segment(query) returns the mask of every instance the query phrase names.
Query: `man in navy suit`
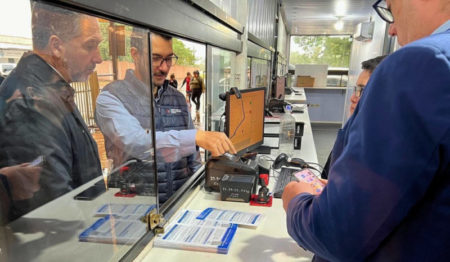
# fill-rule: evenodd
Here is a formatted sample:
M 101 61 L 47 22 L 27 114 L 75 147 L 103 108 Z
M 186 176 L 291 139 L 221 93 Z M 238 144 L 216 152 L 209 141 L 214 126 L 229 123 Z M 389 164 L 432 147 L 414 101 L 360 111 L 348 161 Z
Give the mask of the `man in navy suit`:
M 314 261 L 447 261 L 450 254 L 450 121 L 450 0 L 379 0 L 373 5 L 377 12 L 390 26 L 389 34 L 396 36 L 403 47 L 385 59 L 373 73 L 355 112 L 338 135 L 333 151 L 328 182 L 321 194 L 315 194 L 309 184 L 293 181 L 284 189 L 283 202 L 287 215 L 287 226 L 289 234 L 303 247 L 315 253 Z

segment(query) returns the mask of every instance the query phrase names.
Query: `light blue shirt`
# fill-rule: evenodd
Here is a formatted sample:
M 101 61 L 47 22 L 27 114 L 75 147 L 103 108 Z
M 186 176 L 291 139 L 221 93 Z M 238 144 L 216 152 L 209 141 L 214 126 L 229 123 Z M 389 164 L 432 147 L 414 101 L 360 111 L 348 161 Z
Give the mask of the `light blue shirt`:
M 443 24 L 432 33 L 432 34 L 436 34 L 444 32 L 450 29 L 450 20 L 449 20 Z
M 152 141 L 152 133 L 141 126 L 137 118 L 130 114 L 119 99 L 106 90 L 101 92 L 97 99 L 96 106 L 96 116 L 97 124 L 102 127 L 102 131 L 104 135 L 110 137 L 115 143 L 119 143 L 130 156 L 139 159 L 148 159 L 151 157 Z M 188 130 L 172 130 L 164 132 L 156 131 L 156 148 L 158 151 L 158 155 L 163 157 L 164 161 L 168 163 L 177 161 L 184 157 L 194 154 L 196 151 L 195 137 L 197 132 L 196 128 Z

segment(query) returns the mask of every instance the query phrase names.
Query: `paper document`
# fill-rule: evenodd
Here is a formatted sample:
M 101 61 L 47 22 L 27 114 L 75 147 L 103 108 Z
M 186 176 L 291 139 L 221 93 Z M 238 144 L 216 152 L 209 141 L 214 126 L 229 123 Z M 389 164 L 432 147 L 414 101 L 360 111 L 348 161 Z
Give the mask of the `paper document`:
M 111 204 L 106 204 L 102 206 L 95 212 L 95 216 L 116 215 L 116 217 L 122 216 L 131 218 L 130 214 L 131 215 L 138 217 L 142 217 L 148 213 L 157 206 L 155 204 L 149 205 L 151 204 L 117 204 L 109 203 Z
M 237 229 L 237 224 L 229 224 L 225 226 L 196 225 L 173 223 L 167 227 L 167 232 L 162 236 L 155 239 L 154 246 L 159 247 L 173 248 L 186 250 L 203 251 L 223 254 L 227 254 L 233 238 Z
M 225 210 L 213 208 L 206 208 L 196 219 L 205 220 L 212 220 L 216 221 L 227 222 L 240 225 L 255 227 L 259 225 L 263 217 L 263 214 L 245 212 L 230 210 Z
M 143 236 L 146 232 L 146 224 L 139 220 L 128 220 L 116 219 L 109 215 L 99 219 L 92 225 L 84 231 L 79 235 L 79 241 L 86 242 L 95 242 L 117 244 L 125 244 L 132 245 Z

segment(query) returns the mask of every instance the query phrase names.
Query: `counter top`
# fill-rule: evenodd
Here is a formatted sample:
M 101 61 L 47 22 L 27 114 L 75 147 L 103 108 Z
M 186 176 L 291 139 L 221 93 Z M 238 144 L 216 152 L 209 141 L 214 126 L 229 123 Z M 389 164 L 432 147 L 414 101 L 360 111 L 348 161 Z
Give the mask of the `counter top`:
M 247 203 L 220 201 L 220 197 L 219 193 L 206 192 L 202 186 L 198 186 L 196 190 L 180 209 L 201 210 L 211 207 L 249 212 L 261 213 L 265 216 L 263 221 L 256 229 L 239 227 L 231 245 L 228 254 L 221 254 L 153 247 L 151 242 L 136 260 L 145 262 L 164 261 L 198 261 L 231 262 L 235 261 L 244 262 L 256 262 L 269 261 L 274 262 L 278 261 L 282 262 L 297 261 L 311 261 L 313 254 L 301 248 L 297 244 L 287 233 L 286 216 L 281 199 L 274 198 L 272 207 L 251 206 Z M 301 150 L 294 150 L 295 157 L 300 157 L 309 162 L 317 162 L 317 157 L 311 128 L 309 120 L 308 112 L 306 109 L 304 114 L 293 114 L 297 122 L 300 121 L 305 123 L 305 126 Z M 274 188 L 277 173 L 272 170 L 269 182 L 269 188 Z M 271 123 L 279 122 L 279 114 L 276 114 L 273 118 L 267 119 Z M 274 159 L 278 154 L 278 150 L 272 150 L 270 158 Z
M 329 86 L 331 87 L 325 86 L 327 87 L 303 87 L 301 88 L 308 89 L 315 89 L 330 90 L 345 90 L 349 88 L 347 87 L 333 87 Z

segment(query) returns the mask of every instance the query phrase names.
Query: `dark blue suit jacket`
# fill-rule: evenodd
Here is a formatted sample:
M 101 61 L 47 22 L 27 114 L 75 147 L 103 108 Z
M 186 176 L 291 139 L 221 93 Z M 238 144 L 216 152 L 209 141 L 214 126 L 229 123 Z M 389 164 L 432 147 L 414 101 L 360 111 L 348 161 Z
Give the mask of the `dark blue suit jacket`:
M 328 184 L 320 196 L 314 197 L 308 194 L 301 194 L 290 201 L 287 216 L 288 232 L 300 245 L 316 254 L 319 260 L 344 261 L 443 261 L 450 260 L 450 30 L 408 44 L 384 60 L 373 73 L 362 98 L 353 115 L 338 135 L 333 151 Z

